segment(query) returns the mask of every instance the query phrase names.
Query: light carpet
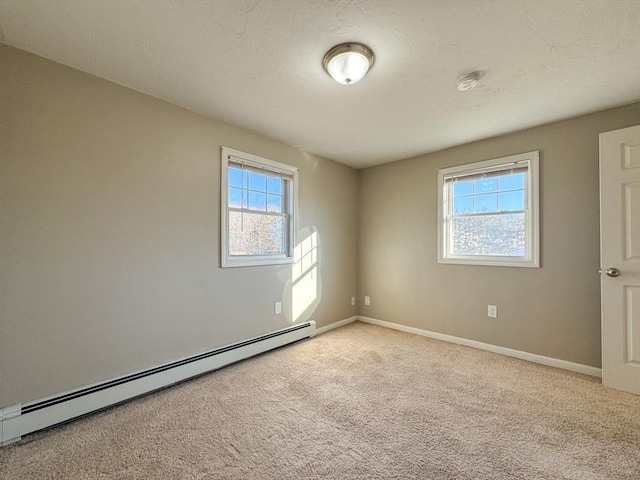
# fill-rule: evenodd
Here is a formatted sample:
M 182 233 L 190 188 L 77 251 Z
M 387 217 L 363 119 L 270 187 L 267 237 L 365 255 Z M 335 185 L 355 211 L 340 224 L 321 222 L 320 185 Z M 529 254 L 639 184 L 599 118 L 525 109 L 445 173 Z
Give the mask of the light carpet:
M 60 427 L 26 436 L 21 442 L 0 449 L 0 477 L 4 480 L 59 479 L 388 479 L 593 479 L 640 480 L 640 397 L 604 388 L 598 379 L 487 352 L 365 324 L 359 322 L 234 365 L 199 378 Z

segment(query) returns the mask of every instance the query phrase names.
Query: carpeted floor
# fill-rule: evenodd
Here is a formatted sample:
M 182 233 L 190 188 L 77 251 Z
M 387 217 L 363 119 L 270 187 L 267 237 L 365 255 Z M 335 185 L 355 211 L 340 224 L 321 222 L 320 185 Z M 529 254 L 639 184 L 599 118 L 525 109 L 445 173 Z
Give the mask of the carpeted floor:
M 360 323 L 356 323 L 240 363 L 192 381 L 66 425 L 27 436 L 21 442 L 0 449 L 0 476 L 3 480 L 60 479 L 367 479 L 593 479 L 640 480 L 640 397 L 603 388 L 598 379 L 481 351 Z

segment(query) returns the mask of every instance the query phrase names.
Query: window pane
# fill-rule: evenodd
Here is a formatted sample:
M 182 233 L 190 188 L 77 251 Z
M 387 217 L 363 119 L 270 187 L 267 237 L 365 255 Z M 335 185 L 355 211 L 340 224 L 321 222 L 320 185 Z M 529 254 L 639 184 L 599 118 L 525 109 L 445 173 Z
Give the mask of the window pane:
M 523 212 L 518 214 L 503 214 L 469 217 L 456 217 L 452 219 L 452 253 L 458 255 L 488 255 L 518 257 L 525 256 L 525 216 Z
M 481 193 L 493 192 L 497 191 L 498 183 L 498 177 L 488 177 L 490 178 L 485 178 L 474 180 L 474 186 L 476 194 Z
M 502 193 L 499 194 L 499 203 L 500 211 L 524 210 L 524 193 L 523 189 L 518 191 L 514 191 Z
M 458 214 L 473 213 L 473 199 L 472 195 L 467 197 L 462 197 L 458 198 L 454 197 L 453 204 L 453 213 Z
M 267 179 L 267 192 L 275 194 L 282 195 L 282 186 L 283 180 L 280 178 L 272 177 L 268 176 Z
M 475 202 L 475 206 L 474 211 L 477 213 L 490 212 L 497 211 L 497 194 L 488 194 L 484 195 L 480 195 L 474 196 Z
M 242 177 L 243 171 L 240 169 L 232 167 L 228 167 L 228 185 L 240 188 L 242 187 Z
M 519 173 L 515 174 L 505 175 L 500 178 L 499 183 L 501 191 L 507 190 L 511 190 L 524 189 L 525 173 Z
M 248 209 L 253 210 L 266 211 L 266 194 L 262 193 L 249 191 L 249 202 Z
M 265 215 L 243 212 L 229 212 L 229 255 L 242 255 L 281 254 L 285 252 L 284 244 L 285 234 L 285 222 L 283 217 L 270 215 Z
M 248 189 L 254 190 L 262 192 L 266 192 L 266 175 L 253 172 L 248 172 Z
M 473 181 L 457 181 L 453 183 L 453 192 L 454 196 L 469 195 L 473 194 Z
M 236 208 L 242 208 L 243 204 L 242 200 L 243 196 L 243 190 L 238 188 L 234 188 L 230 187 L 229 190 L 229 196 L 228 200 L 229 204 L 229 207 Z
M 282 197 L 277 195 L 267 195 L 267 211 L 269 212 L 282 213 Z

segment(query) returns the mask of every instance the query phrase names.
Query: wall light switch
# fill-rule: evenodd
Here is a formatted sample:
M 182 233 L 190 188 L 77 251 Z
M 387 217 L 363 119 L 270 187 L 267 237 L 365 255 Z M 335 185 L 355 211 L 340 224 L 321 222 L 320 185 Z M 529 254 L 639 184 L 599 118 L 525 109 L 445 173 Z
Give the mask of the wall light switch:
M 497 318 L 498 314 L 496 305 L 488 305 L 488 314 L 487 312 L 488 317 L 493 318 Z
M 365 305 L 369 306 L 370 304 L 370 297 L 365 295 L 364 300 Z
M 275 302 L 275 314 L 281 314 L 282 312 L 282 303 L 280 302 Z

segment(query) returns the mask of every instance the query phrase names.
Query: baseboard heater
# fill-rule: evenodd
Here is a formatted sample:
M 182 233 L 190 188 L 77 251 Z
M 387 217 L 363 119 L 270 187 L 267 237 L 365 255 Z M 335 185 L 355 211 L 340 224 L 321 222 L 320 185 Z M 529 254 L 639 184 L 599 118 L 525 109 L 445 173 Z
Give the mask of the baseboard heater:
M 0 409 L 0 445 L 6 445 L 20 440 L 21 436 L 89 414 L 181 382 L 194 377 L 259 354 L 315 335 L 315 321 L 311 321 L 286 328 L 156 367 L 32 402 L 10 406 Z

